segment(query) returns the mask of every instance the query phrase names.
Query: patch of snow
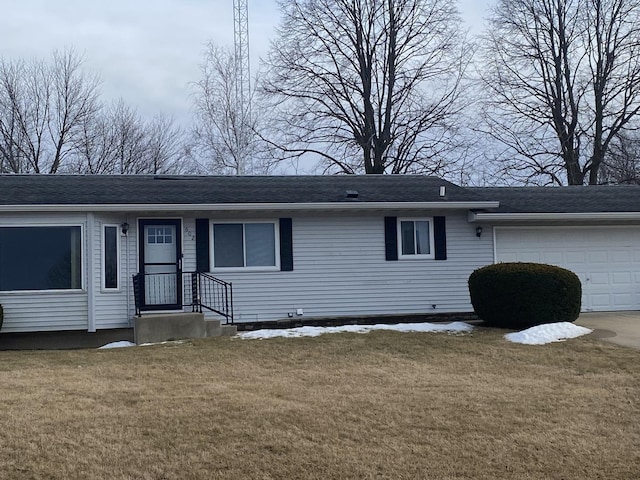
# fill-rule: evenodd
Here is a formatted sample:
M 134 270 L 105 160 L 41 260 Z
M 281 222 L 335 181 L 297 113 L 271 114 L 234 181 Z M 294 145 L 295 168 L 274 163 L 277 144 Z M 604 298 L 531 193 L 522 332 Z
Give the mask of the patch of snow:
M 140 346 L 144 346 L 165 345 L 177 345 L 182 344 L 187 342 L 187 340 L 170 340 L 166 341 L 151 343 L 144 343 L 140 344 Z
M 128 341 L 116 341 L 118 342 L 113 342 L 99 347 L 99 349 L 103 349 L 120 348 L 127 347 L 136 346 L 136 344 Z
M 516 343 L 535 345 L 540 345 L 578 337 L 591 333 L 592 330 L 584 327 L 578 326 L 568 322 L 560 322 L 535 326 L 522 331 L 506 334 L 505 338 L 509 341 Z
M 308 326 L 285 329 L 264 329 L 239 333 L 237 336 L 243 339 L 265 339 L 279 337 L 284 337 L 288 338 L 297 337 L 315 337 L 323 334 L 334 333 L 368 333 L 374 330 L 389 330 L 401 332 L 448 332 L 452 333 L 467 332 L 471 331 L 475 327 L 463 322 L 453 322 L 448 324 L 420 323 L 410 323 L 389 325 L 387 324 L 365 325 L 348 325 L 332 327 L 316 327 Z

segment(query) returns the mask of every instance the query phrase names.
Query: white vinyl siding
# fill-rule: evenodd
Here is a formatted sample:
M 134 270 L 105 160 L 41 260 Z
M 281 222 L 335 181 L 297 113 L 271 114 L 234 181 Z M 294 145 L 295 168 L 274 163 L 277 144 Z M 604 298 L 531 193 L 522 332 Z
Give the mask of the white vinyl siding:
M 490 235 L 478 240 L 475 234 L 475 225 L 468 224 L 465 212 L 446 214 L 447 244 L 448 260 L 424 262 L 385 261 L 384 215 L 342 216 L 293 216 L 293 248 L 294 270 L 290 272 L 275 271 L 255 272 L 216 272 L 214 276 L 233 283 L 235 321 L 266 321 L 287 318 L 288 313 L 303 308 L 304 318 L 314 317 L 379 314 L 462 312 L 472 310 L 468 294 L 467 280 L 472 270 L 493 262 L 493 248 Z M 186 235 L 184 244 L 185 268 L 193 270 L 195 263 L 195 239 Z M 423 212 L 430 217 L 445 212 Z M 192 229 L 193 219 L 184 224 Z M 425 218 L 424 214 L 414 218 Z
M 54 293 L 50 292 L 17 292 L 4 295 L 0 293 L 0 302 L 4 310 L 4 320 L 2 328 L 2 333 L 38 331 L 77 330 L 87 330 L 87 294 L 83 292 L 74 292 Z
M 465 212 L 424 211 L 412 213 L 411 218 L 431 218 L 435 215 L 446 215 L 447 245 L 447 261 L 385 261 L 384 215 L 395 215 L 399 212 L 351 215 L 299 215 L 292 217 L 294 271 L 240 269 L 214 272 L 216 277 L 233 282 L 235 321 L 268 321 L 288 318 L 288 314 L 302 308 L 304 314 L 302 318 L 378 314 L 433 313 L 471 311 L 466 280 L 473 269 L 493 262 L 493 246 L 490 234 L 477 239 L 474 225 L 468 224 Z M 138 271 L 137 216 L 133 214 L 94 214 L 92 232 L 86 231 L 86 214 L 53 215 L 3 215 L 0 224 L 81 224 L 84 230 L 84 263 L 89 242 L 93 242 L 91 279 L 84 278 L 85 285 L 92 281 L 94 310 L 93 321 L 96 329 L 129 327 L 134 313 L 132 275 Z M 86 330 L 88 326 L 88 296 L 84 290 L 75 292 L 20 292 L 0 293 L 0 303 L 6 308 L 3 332 L 77 329 Z M 126 221 L 129 225 L 128 235 L 123 235 L 119 227 L 117 237 L 120 248 L 120 290 L 103 290 L 103 230 L 105 225 L 119 226 Z M 195 272 L 195 219 L 189 216 L 183 219 L 182 243 L 184 272 Z M 263 222 L 275 224 L 275 255 L 279 262 L 278 222 L 272 219 L 227 218 L 211 218 L 212 223 L 240 223 Z M 185 276 L 184 297 L 188 301 L 190 294 L 188 276 Z M 84 265 L 84 276 L 90 270 Z
M 135 266 L 136 258 L 136 229 L 135 222 L 123 214 L 121 215 L 116 214 L 110 215 L 96 214 L 94 230 L 92 238 L 94 242 L 93 255 L 94 275 L 93 279 L 94 285 L 94 315 L 96 329 L 121 328 L 126 328 L 130 326 L 130 319 L 133 314 L 132 275 L 137 271 Z M 116 238 L 119 248 L 119 275 L 118 279 L 120 289 L 103 289 L 104 263 L 104 251 L 103 234 L 105 226 L 118 226 Z M 127 235 L 122 234 L 121 225 L 126 221 L 129 225 Z

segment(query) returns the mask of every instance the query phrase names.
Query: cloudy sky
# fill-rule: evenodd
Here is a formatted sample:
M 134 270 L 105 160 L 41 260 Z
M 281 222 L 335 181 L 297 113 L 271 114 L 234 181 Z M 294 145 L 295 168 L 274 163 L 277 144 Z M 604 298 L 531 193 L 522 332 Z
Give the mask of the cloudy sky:
M 72 47 L 85 56 L 86 66 L 98 73 L 102 81 L 103 99 L 109 100 L 121 97 L 146 117 L 161 112 L 172 115 L 181 123 L 188 123 L 190 103 L 190 83 L 199 79 L 199 68 L 205 43 L 211 40 L 221 45 L 233 43 L 233 0 L 0 0 L 0 57 L 7 59 L 40 57 L 48 58 L 53 50 Z M 249 23 L 252 64 L 257 65 L 259 57 L 265 55 L 279 17 L 276 0 L 249 0 Z M 460 0 L 459 5 L 463 18 L 472 32 L 481 31 L 485 12 L 492 0 Z

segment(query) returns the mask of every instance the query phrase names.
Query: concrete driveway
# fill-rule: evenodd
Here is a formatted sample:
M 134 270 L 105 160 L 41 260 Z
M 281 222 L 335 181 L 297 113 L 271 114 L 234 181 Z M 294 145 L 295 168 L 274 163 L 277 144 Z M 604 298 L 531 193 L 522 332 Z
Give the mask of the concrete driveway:
M 593 335 L 597 338 L 622 346 L 640 349 L 640 311 L 627 311 L 623 312 L 589 312 L 581 313 L 575 324 L 594 329 Z

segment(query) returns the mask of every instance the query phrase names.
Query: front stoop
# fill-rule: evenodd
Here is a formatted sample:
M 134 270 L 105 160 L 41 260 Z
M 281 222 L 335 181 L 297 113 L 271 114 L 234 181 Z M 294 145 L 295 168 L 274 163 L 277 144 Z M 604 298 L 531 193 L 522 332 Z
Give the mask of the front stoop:
M 175 340 L 221 336 L 235 336 L 237 330 L 235 325 L 221 325 L 220 320 L 206 320 L 203 313 L 174 313 L 172 314 L 161 314 L 145 315 L 134 318 L 134 335 L 136 344 L 153 343 Z

